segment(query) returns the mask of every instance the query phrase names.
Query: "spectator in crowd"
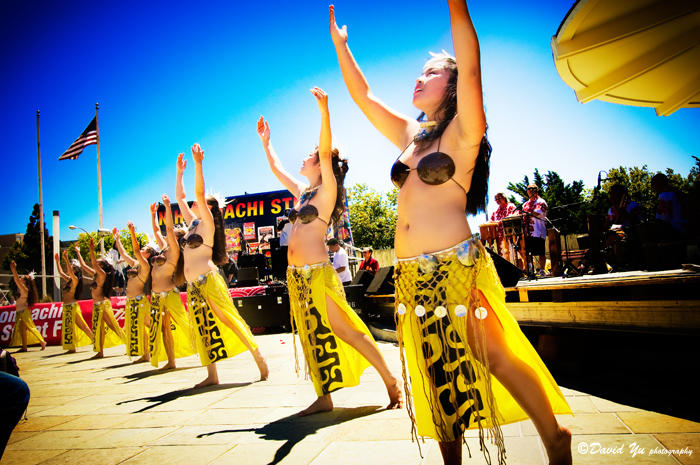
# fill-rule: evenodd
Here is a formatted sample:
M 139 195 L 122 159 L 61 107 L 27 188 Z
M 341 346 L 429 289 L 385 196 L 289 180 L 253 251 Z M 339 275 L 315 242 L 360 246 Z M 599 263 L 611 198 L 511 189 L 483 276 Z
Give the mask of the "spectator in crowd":
M 348 255 L 337 239 L 332 238 L 327 241 L 327 245 L 330 251 L 333 252 L 333 256 L 332 265 L 338 274 L 343 285 L 347 285 L 351 283 L 352 279 L 352 276 L 349 269 L 349 264 Z
M 362 251 L 363 260 L 360 265 L 360 270 L 365 270 L 375 275 L 379 268 L 379 264 L 377 260 L 372 257 L 373 249 L 370 247 L 365 247 Z

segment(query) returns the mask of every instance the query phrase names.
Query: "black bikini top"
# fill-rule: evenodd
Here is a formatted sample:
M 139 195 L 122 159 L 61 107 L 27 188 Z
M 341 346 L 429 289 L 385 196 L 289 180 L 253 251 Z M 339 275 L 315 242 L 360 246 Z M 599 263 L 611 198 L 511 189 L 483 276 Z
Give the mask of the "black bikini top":
M 90 285 L 91 288 L 93 289 L 97 289 L 98 287 L 98 283 L 95 281 L 93 281 Z
M 314 189 L 303 193 L 300 198 L 300 203 L 306 203 L 305 205 L 301 206 L 299 210 L 293 208 L 289 211 L 288 218 L 291 223 L 295 223 L 298 218 L 303 224 L 307 224 L 317 218 L 328 225 L 329 221 L 319 217 L 318 209 L 315 206 L 308 203 L 318 190 Z
M 66 292 L 69 292 L 71 288 L 72 284 L 72 280 L 70 280 L 63 286 L 62 290 Z
M 188 230 L 188 234 L 179 239 L 180 246 L 184 249 L 185 245 L 192 249 L 200 247 L 202 244 L 212 249 L 212 245 L 205 244 L 202 236 L 193 232 L 201 220 L 196 218 L 190 225 Z
M 437 151 L 433 152 L 422 157 L 418 163 L 417 168 L 411 168 L 399 160 L 399 159 L 412 143 L 417 142 L 415 137 L 399 155 L 392 167 L 391 172 L 391 179 L 394 185 L 400 189 L 403 185 L 411 171 L 417 171 L 420 180 L 429 185 L 438 185 L 446 183 L 448 180 L 452 180 L 458 185 L 467 193 L 466 189 L 453 178 L 456 170 L 454 161 L 449 155 L 439 150 L 441 141 L 440 135 Z
M 149 257 L 149 262 L 152 266 L 156 265 L 161 266 L 163 265 L 167 262 L 167 258 L 164 253 L 165 249 L 160 253 Z

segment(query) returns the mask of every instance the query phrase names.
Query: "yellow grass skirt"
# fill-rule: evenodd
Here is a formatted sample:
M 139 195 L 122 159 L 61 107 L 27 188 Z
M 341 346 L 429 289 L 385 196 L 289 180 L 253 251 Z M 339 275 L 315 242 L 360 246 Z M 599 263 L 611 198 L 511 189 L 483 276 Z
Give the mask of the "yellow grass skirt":
M 458 440 L 465 429 L 478 428 L 482 449 L 487 454 L 483 439 L 489 438 L 499 446 L 498 463 L 506 461 L 500 425 L 527 419 L 527 415 L 507 390 L 490 372 L 485 345 L 485 322 L 500 324 L 509 350 L 533 369 L 542 386 L 554 412 L 558 414 L 571 413 L 570 407 L 548 370 L 505 305 L 505 293 L 490 257 L 476 237 L 444 251 L 409 259 L 398 260 L 395 268 L 397 336 L 399 340 L 408 410 L 414 425 L 412 434 L 431 437 L 442 442 Z M 410 385 L 407 381 L 406 364 L 410 374 Z
M 115 319 L 110 299 L 108 298 L 98 302 L 93 302 L 92 325 L 92 329 L 94 336 L 94 351 L 99 352 L 105 348 L 115 347 L 126 343 L 126 338 L 116 319 Z M 110 320 L 119 332 L 113 331 L 106 322 Z M 104 321 L 104 342 L 101 337 L 100 329 Z
M 148 332 L 146 323 L 150 312 L 150 304 L 148 298 L 143 294 L 132 298 L 127 298 L 125 306 L 125 322 L 124 329 L 127 339 L 127 356 L 131 357 L 143 355 L 146 351 L 146 344 L 148 344 Z
M 23 310 L 17 310 L 15 316 L 15 323 L 13 329 L 10 345 L 12 347 L 22 346 L 22 342 L 21 333 L 19 329 L 20 324 L 24 325 L 27 330 L 27 345 L 39 344 L 45 342 L 40 331 L 38 330 L 31 317 L 31 309 L 28 308 Z
M 149 340 L 151 356 L 151 364 L 156 367 L 160 361 L 168 360 L 163 335 L 163 320 L 166 313 L 170 316 L 170 325 L 169 330 L 173 341 L 174 357 L 179 358 L 186 357 L 196 353 L 190 324 L 188 320 L 188 316 L 177 289 L 151 294 L 151 323 Z
M 225 281 L 218 272 L 211 271 L 192 282 L 189 282 L 187 290 L 189 315 L 197 351 L 203 366 L 234 356 L 248 349 L 241 336 L 253 350 L 257 348 L 252 332 L 235 307 L 230 297 Z M 230 321 L 228 322 L 236 328 L 236 332 L 218 318 L 212 307 L 216 308 Z
M 328 262 L 302 267 L 289 267 L 287 271 L 287 280 L 290 300 L 292 331 L 298 331 L 306 362 L 306 375 L 311 377 L 316 393 L 319 397 L 330 393 L 341 388 L 358 385 L 362 373 L 370 364 L 359 352 L 334 334 L 329 321 L 326 305 L 326 296 L 330 297 L 345 315 L 352 326 L 374 340 L 368 328 L 347 303 L 343 287 L 336 272 Z M 299 368 L 296 346 L 294 341 L 295 359 L 295 368 L 299 374 Z
M 82 314 L 80 306 L 76 301 L 72 303 L 63 303 L 62 308 L 62 348 L 66 350 L 74 350 L 80 347 L 88 345 L 92 343 L 91 338 L 82 330 L 78 327 L 77 322 L 81 320 L 86 327 L 87 325 Z

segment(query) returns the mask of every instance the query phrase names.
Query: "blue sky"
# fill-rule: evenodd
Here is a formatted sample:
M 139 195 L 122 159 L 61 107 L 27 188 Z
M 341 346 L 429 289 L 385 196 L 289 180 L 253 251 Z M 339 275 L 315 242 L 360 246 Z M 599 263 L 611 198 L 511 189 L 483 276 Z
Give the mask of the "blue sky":
M 40 109 L 44 212 L 51 233 L 51 211 L 60 210 L 62 241 L 78 236 L 67 227 L 71 223 L 93 231 L 98 226 L 96 148 L 88 147 L 77 161 L 56 161 L 94 116 L 94 104 L 99 101 L 104 215 L 105 227 L 124 227 L 132 219 L 140 231 L 150 232 L 149 204 L 165 193 L 175 197 L 175 158 L 197 141 L 204 147 L 206 188 L 227 195 L 275 190 L 281 187 L 269 170 L 255 130 L 256 119 L 263 114 L 270 122 L 273 142 L 285 166 L 293 173 L 317 142 L 320 120 L 315 101 L 307 90 L 316 84 L 328 91 L 334 141 L 351 158 L 346 187 L 361 181 L 382 192 L 390 189 L 389 168 L 398 153 L 364 118 L 345 90 L 328 32 L 327 1 L 308 1 L 259 3 L 221 1 L 199 2 L 64 2 L 8 0 L 0 3 L 0 58 L 4 69 L 0 91 L 0 134 L 6 145 L 1 154 L 7 207 L 0 234 L 24 232 L 33 203 L 38 202 L 35 111 Z M 624 106 L 595 101 L 582 106 L 556 73 L 549 43 L 572 1 L 478 1 L 469 5 L 480 38 L 485 102 L 492 146 L 490 194 L 534 171 L 556 170 L 567 182 L 582 179 L 589 188 L 595 185 L 598 172 L 614 166 L 648 165 L 653 171 L 670 167 L 686 176 L 699 150 L 700 111 L 683 109 L 668 117 L 656 117 L 653 109 Z M 452 50 L 446 1 L 382 2 L 358 0 L 335 2 L 338 22 L 348 25 L 349 44 L 376 94 L 391 106 L 412 116 L 419 113 L 411 104 L 412 89 L 429 51 Z M 185 174 L 186 192 L 194 196 L 192 166 Z

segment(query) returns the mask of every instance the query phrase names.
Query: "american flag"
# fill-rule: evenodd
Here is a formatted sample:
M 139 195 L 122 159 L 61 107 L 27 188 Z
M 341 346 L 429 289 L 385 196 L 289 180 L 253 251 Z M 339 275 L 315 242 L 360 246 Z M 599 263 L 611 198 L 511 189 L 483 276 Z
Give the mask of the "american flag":
M 59 158 L 59 160 L 72 159 L 77 159 L 85 147 L 92 145 L 97 143 L 96 116 L 83 132 Z

